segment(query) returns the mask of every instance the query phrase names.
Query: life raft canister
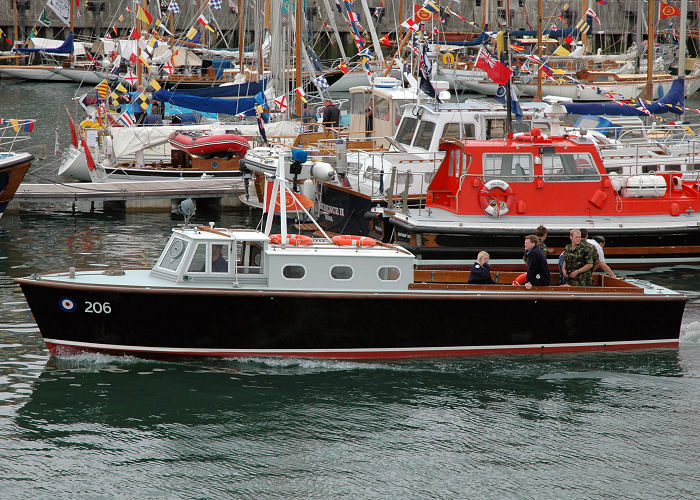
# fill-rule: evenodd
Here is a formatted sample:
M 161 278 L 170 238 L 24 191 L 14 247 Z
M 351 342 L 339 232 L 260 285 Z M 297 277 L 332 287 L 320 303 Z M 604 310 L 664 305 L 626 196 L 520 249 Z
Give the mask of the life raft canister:
M 338 245 L 343 246 L 372 247 L 378 243 L 374 238 L 364 236 L 354 235 L 337 235 L 332 238 L 332 242 Z
M 311 237 L 305 235 L 295 234 L 287 234 L 287 244 L 295 246 L 303 246 L 310 245 L 313 241 Z M 275 234 L 270 236 L 271 243 L 276 244 L 282 244 L 282 234 Z
M 514 194 L 513 190 L 506 181 L 498 179 L 493 179 L 484 184 L 479 193 L 479 198 L 480 204 L 485 213 L 493 217 L 497 218 L 508 213 L 512 206 L 514 198 Z

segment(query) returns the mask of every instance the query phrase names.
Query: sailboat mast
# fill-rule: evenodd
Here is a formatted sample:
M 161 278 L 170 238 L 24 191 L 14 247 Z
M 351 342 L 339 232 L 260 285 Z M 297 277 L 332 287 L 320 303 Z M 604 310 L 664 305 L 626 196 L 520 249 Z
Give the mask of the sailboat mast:
M 242 75 L 243 72 L 244 58 L 243 46 L 244 42 L 243 29 L 243 9 L 242 0 L 238 0 L 238 20 L 239 42 L 239 71 Z
M 17 1 L 19 0 L 14 0 L 13 3 L 14 25 L 14 36 L 15 44 L 18 39 L 19 39 L 18 26 L 18 22 Z M 71 3 L 71 10 L 72 8 L 72 1 Z
M 301 53 L 302 45 L 301 41 L 303 37 L 302 34 L 302 18 L 301 20 L 303 2 L 299 0 L 296 0 L 295 5 L 296 31 L 296 35 L 297 39 L 295 45 L 295 66 L 296 88 L 301 87 L 302 83 L 301 70 Z M 295 99 L 295 109 L 298 116 L 302 115 L 301 99 Z
M 652 98 L 653 93 L 652 80 L 654 61 L 654 48 L 655 30 L 656 28 L 654 18 L 654 0 L 648 0 L 648 45 L 647 78 L 647 87 L 644 92 L 648 92 L 647 98 Z
M 540 60 L 542 59 L 542 0 L 538 0 L 538 13 L 537 36 L 537 55 Z M 533 101 L 541 101 L 542 93 L 542 82 L 541 71 L 538 66 L 537 75 L 537 91 L 536 95 L 533 99 Z M 508 101 L 510 96 L 507 96 L 506 99 Z

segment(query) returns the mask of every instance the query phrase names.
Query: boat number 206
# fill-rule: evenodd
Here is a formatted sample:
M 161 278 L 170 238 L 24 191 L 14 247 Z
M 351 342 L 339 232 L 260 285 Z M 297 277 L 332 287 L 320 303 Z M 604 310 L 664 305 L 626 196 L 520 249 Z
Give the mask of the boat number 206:
M 111 314 L 111 307 L 109 302 L 97 302 L 85 301 L 85 313 L 103 314 Z

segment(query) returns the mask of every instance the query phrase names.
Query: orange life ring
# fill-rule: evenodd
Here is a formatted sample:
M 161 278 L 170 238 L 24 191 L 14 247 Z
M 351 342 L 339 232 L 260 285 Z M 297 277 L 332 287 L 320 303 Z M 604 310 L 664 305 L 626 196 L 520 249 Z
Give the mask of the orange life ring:
M 343 246 L 347 246 L 368 247 L 376 245 L 377 241 L 374 239 L 369 237 L 356 235 L 337 235 L 332 238 L 332 242 L 338 245 Z
M 295 246 L 303 246 L 310 245 L 313 241 L 311 237 L 305 235 L 295 234 L 287 234 L 287 244 Z M 282 244 L 282 234 L 275 234 L 270 237 L 271 243 L 276 244 Z
M 519 275 L 518 275 L 513 282 L 512 285 L 524 285 L 527 281 L 527 273 L 523 273 Z
M 484 184 L 479 193 L 479 198 L 480 204 L 485 213 L 496 218 L 507 214 L 512 207 L 514 196 L 513 190 L 506 181 L 498 179 L 493 179 Z

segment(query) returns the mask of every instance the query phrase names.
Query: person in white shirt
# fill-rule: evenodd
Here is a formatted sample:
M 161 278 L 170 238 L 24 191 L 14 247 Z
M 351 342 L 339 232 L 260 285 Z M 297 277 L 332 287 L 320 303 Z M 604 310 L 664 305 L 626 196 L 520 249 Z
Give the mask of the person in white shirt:
M 598 264 L 594 267 L 593 271 L 601 270 L 606 274 L 611 277 L 616 278 L 616 276 L 609 266 L 605 261 L 604 252 L 602 247 L 605 245 L 605 238 L 602 236 L 594 236 L 586 240 L 586 241 L 593 246 L 596 250 L 598 254 L 599 260 Z

